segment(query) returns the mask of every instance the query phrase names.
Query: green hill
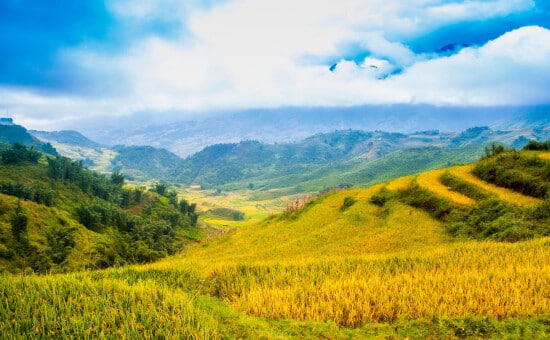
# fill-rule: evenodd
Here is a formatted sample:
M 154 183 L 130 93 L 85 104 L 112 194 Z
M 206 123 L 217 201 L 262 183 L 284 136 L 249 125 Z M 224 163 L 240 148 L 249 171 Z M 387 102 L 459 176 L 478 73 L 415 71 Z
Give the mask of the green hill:
M 20 143 L 28 147 L 32 147 L 37 150 L 53 155 L 57 155 L 57 151 L 54 149 L 50 143 L 45 143 L 41 141 L 32 135 L 23 127 L 19 125 L 4 125 L 0 124 L 0 142 L 2 143 L 9 144 Z
M 28 132 L 39 139 L 51 142 L 55 142 L 63 144 L 69 144 L 75 146 L 81 147 L 96 148 L 103 146 L 98 143 L 93 141 L 76 131 L 68 130 L 56 131 L 50 132 L 31 130 Z
M 162 186 L 156 186 L 156 191 L 162 194 L 124 186 L 124 175 L 115 172 L 108 178 L 85 169 L 82 164 L 65 158 L 49 156 L 18 144 L 1 151 L 0 178 L 0 272 L 22 271 L 51 272 L 96 268 L 152 261 L 177 252 L 192 238 L 198 237 L 200 231 L 195 227 L 197 219 L 196 213 L 189 208 L 190 204 L 184 200 L 179 201 L 175 192 L 163 190 Z
M 147 146 L 115 146 L 111 149 L 117 153 L 111 162 L 112 166 L 115 171 L 121 171 L 136 180 L 159 179 L 163 181 L 172 183 L 177 182 L 177 172 L 183 165 L 183 160 L 174 154 L 164 149 L 160 149 Z
M 487 149 L 487 156 L 474 165 L 460 165 L 398 179 L 372 187 L 339 190 L 289 204 L 286 210 L 259 223 L 230 230 L 213 239 L 203 241 L 174 256 L 149 264 L 57 275 L 3 275 L 0 279 L 0 325 L 6 337 L 99 337 L 103 336 L 157 338 L 297 338 L 301 339 L 398 338 L 548 338 L 550 309 L 548 294 L 550 287 L 550 221 L 548 197 L 533 197 L 514 186 L 505 187 L 497 181 L 487 182 L 476 175 L 483 169 L 494 167 L 498 172 L 515 171 L 538 187 L 548 187 L 549 155 L 547 151 L 505 151 L 496 147 Z M 17 210 L 15 201 L 9 209 Z M 23 209 L 32 207 L 24 202 Z

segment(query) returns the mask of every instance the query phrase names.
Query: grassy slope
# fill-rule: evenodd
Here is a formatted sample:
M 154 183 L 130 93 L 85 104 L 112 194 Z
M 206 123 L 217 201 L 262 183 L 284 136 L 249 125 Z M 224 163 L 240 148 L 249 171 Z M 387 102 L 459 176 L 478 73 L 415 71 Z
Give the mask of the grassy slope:
M 446 233 L 442 223 L 430 217 L 426 212 L 392 201 L 380 208 L 368 201 L 382 186 L 335 192 L 311 202 L 297 213 L 274 216 L 256 225 L 248 225 L 197 246 L 182 254 L 153 264 L 101 271 L 48 277 L 3 277 L 0 286 L 0 299 L 4 304 L 0 325 L 11 334 L 28 334 L 84 336 L 101 336 L 102 332 L 127 336 L 146 336 L 230 338 L 450 338 L 476 337 L 491 338 L 544 338 L 549 336 L 550 291 L 550 239 L 545 238 L 511 244 L 494 242 L 455 242 Z M 391 190 L 407 187 L 413 180 L 405 177 L 386 185 Z M 341 208 L 346 197 L 353 197 L 356 203 L 345 210 Z M 30 320 L 20 317 L 26 313 L 45 316 Z M 101 320 L 92 318 L 95 312 L 111 316 Z M 24 287 L 30 287 L 33 293 L 15 294 Z
M 9 272 L 20 272 L 40 267 L 36 262 L 47 262 L 46 256 L 52 256 L 55 252 L 54 247 L 63 245 L 63 240 L 56 241 L 50 237 L 61 238 L 61 232 L 67 232 L 68 255 L 61 263 L 48 263 L 49 270 L 53 272 L 65 272 L 90 268 L 97 268 L 97 261 L 99 257 L 95 248 L 99 245 L 111 243 L 113 236 L 111 226 L 107 226 L 99 233 L 90 230 L 79 222 L 77 210 L 80 206 L 93 204 L 98 201 L 90 193 L 86 193 L 74 183 L 67 180 L 55 180 L 48 175 L 48 168 L 43 158 L 39 164 L 24 163 L 15 165 L 0 165 L 0 184 L 11 183 L 19 183 L 33 190 L 41 188 L 54 192 L 53 206 L 48 206 L 0 193 L 0 273 Z M 161 197 L 155 193 L 145 192 L 140 203 L 133 202 L 126 209 L 130 215 L 146 218 L 145 207 L 150 207 L 151 215 L 172 212 L 173 208 L 166 197 Z M 11 220 L 18 204 L 22 207 L 23 213 L 28 217 L 27 231 L 23 233 L 23 240 L 17 240 L 12 231 Z M 175 228 L 178 247 L 197 239 L 204 238 L 203 231 L 193 228 Z M 28 245 L 23 241 L 28 238 Z M 160 220 L 162 216 L 154 219 Z

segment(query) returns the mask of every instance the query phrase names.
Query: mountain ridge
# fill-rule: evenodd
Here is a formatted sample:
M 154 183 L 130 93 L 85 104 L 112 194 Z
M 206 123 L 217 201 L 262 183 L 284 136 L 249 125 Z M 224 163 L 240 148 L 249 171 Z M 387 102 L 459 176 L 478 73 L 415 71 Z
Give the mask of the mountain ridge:
M 104 118 L 101 122 L 90 120 L 73 127 L 80 129 L 82 133 L 104 145 L 148 145 L 167 149 L 183 158 L 191 155 L 210 145 L 220 143 L 233 143 L 245 140 L 256 140 L 266 143 L 287 143 L 296 142 L 315 134 L 348 129 L 371 131 L 376 130 L 411 134 L 416 131 L 435 130 L 446 132 L 461 131 L 474 126 L 487 126 L 495 130 L 503 130 L 515 128 L 544 128 L 550 126 L 550 106 L 463 107 L 395 104 L 397 105 L 375 105 L 338 108 L 322 107 L 285 107 L 270 109 L 256 109 L 211 113 L 202 118 L 180 118 L 177 113 L 167 113 L 154 119 L 147 113 L 137 114 L 132 116 Z

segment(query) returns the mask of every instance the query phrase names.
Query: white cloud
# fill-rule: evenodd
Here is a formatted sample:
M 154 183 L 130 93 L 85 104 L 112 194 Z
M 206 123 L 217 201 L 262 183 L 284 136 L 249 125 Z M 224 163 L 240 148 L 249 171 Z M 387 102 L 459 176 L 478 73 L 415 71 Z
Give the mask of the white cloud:
M 408 89 L 412 101 L 445 104 L 474 105 L 499 105 L 540 104 L 550 102 L 550 94 L 547 90 L 550 83 L 550 30 L 535 26 L 529 26 L 509 32 L 479 48 L 468 48 L 463 50 L 458 54 L 450 57 L 421 62 L 410 68 L 406 73 L 392 81 L 392 85 L 402 89 Z
M 431 59 L 413 53 L 401 40 L 418 36 L 440 26 L 468 20 L 482 20 L 528 10 L 534 5 L 532 0 L 469 1 L 415 0 L 411 1 L 383 0 L 343 0 L 336 2 L 313 0 L 243 0 L 227 1 L 208 9 L 193 5 L 201 1 L 185 2 L 173 0 L 150 1 L 111 0 L 108 5 L 115 15 L 127 21 L 169 17 L 182 23 L 181 33 L 167 38 L 148 36 L 136 41 L 123 53 L 112 55 L 100 50 L 76 49 L 65 51 L 63 56 L 91 74 L 108 74 L 109 89 L 118 86 L 124 90 L 106 93 L 100 98 L 52 96 L 11 88 L 0 89 L 1 106 L 14 107 L 24 119 L 42 124 L 60 113 L 69 119 L 87 114 L 122 115 L 140 111 L 208 110 L 289 105 L 347 105 L 410 102 L 468 105 L 514 104 L 550 102 L 550 94 L 545 90 L 550 83 L 550 31 L 539 27 L 526 27 L 506 34 L 480 47 L 467 48 L 455 56 Z M 300 62 L 304 56 L 337 56 L 345 44 L 356 44 L 371 53 L 358 63 L 343 59 L 338 63 L 335 72 L 330 72 L 327 65 Z M 405 72 L 384 79 L 379 79 L 400 69 Z

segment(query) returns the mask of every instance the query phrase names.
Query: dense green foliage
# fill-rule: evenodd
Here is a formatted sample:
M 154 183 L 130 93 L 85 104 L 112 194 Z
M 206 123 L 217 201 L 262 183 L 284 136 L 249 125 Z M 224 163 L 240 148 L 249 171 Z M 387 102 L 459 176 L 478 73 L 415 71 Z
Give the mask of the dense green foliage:
M 219 207 L 221 208 L 216 208 L 210 209 L 205 213 L 205 217 L 212 217 L 218 219 L 230 221 L 243 221 L 245 218 L 245 213 L 241 211 L 234 209 Z
M 118 171 L 107 177 L 87 170 L 82 164 L 63 157 L 47 157 L 47 164 L 24 162 L 18 162 L 0 165 L 0 267 L 0 271 L 32 270 L 38 272 L 61 271 L 79 268 L 100 268 L 117 265 L 148 262 L 173 254 L 185 244 L 186 230 L 194 229 L 198 218 L 194 210 L 196 205 L 183 200 L 179 201 L 175 192 L 164 190 L 162 195 L 139 188 L 124 187 L 124 175 Z M 14 145 L 11 150 L 30 152 L 34 150 Z
M 27 147 L 20 143 L 14 143 L 12 147 L 4 150 L 0 153 L 1 161 L 4 164 L 17 164 L 25 162 L 37 163 L 41 156 L 41 153 L 35 150 L 34 151 L 34 147 L 27 148 Z
M 341 211 L 347 210 L 350 207 L 356 203 L 356 201 L 353 197 L 349 196 L 348 196 L 346 197 L 345 197 L 341 207 L 340 208 Z
M 178 174 L 179 169 L 183 166 L 183 160 L 176 155 L 164 149 L 160 149 L 149 146 L 116 146 L 112 149 L 117 152 L 117 156 L 112 161 L 114 171 L 122 171 L 131 173 L 132 177 L 144 179 L 156 178 L 157 179 L 171 182 L 175 182 L 179 179 Z
M 474 174 L 485 181 L 516 191 L 525 195 L 531 196 L 543 199 L 550 196 L 550 163 L 539 158 L 535 155 L 530 155 L 515 151 L 501 151 L 494 156 L 486 157 L 478 162 L 474 170 Z
M 550 141 L 539 142 L 534 140 L 531 140 L 525 145 L 523 149 L 526 150 L 542 150 L 546 151 L 550 150 Z

